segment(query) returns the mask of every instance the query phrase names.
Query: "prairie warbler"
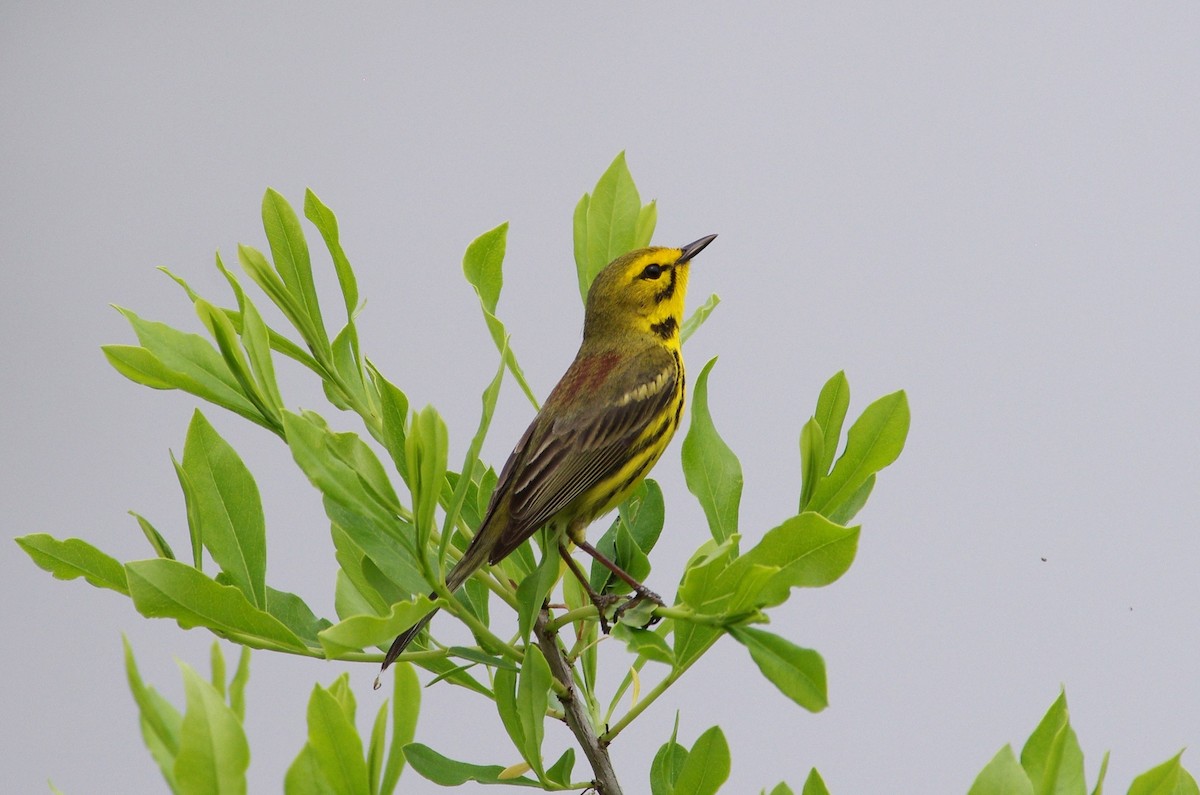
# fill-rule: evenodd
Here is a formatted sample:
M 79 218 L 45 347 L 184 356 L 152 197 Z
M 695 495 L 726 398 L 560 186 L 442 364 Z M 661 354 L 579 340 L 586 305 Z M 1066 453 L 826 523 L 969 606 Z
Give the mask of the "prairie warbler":
M 587 297 L 582 344 L 575 358 L 519 441 L 502 469 L 482 524 L 461 558 L 446 576 L 446 587 L 453 593 L 480 565 L 500 562 L 543 525 L 555 528 L 559 551 L 596 603 L 603 623 L 606 599 L 595 593 L 568 550 L 571 542 L 602 563 L 634 589 L 634 600 L 658 598 L 588 543 L 583 533 L 593 520 L 613 509 L 636 487 L 662 455 L 679 424 L 685 400 L 685 377 L 679 339 L 690 261 L 717 236 L 709 235 L 681 248 L 648 247 L 618 257 L 595 277 Z M 394 640 L 380 670 L 388 667 L 436 613 L 436 608 Z

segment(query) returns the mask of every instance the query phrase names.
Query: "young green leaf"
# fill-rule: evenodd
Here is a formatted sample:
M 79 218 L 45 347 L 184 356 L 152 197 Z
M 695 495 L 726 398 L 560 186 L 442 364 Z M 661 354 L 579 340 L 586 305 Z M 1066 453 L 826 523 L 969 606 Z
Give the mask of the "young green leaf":
M 391 795 L 405 765 L 404 747 L 411 743 L 415 733 L 421 698 L 419 681 L 412 665 L 403 661 L 398 661 L 393 668 L 392 724 L 388 755 L 379 792 L 383 795 Z
M 183 718 L 177 709 L 165 699 L 152 687 L 145 685 L 138 670 L 132 649 L 127 638 L 123 636 L 124 655 L 128 683 L 139 712 L 139 722 L 144 741 L 172 791 L 177 792 L 174 776 L 174 763 L 180 747 L 180 737 Z
M 633 627 L 620 623 L 612 627 L 611 633 L 613 637 L 626 643 L 631 653 L 671 666 L 675 666 L 675 658 L 670 646 L 662 635 L 647 629 Z
M 314 760 L 331 792 L 340 795 L 367 795 L 370 791 L 368 772 L 361 741 L 354 723 L 353 711 L 348 712 L 345 704 L 336 697 L 332 688 L 328 689 L 315 685 L 307 709 L 308 746 L 312 751 Z
M 518 680 L 516 705 L 524 739 L 523 755 L 540 779 L 544 777 L 541 750 L 544 732 L 544 724 L 551 682 L 551 674 L 549 666 L 539 647 L 533 643 L 526 647 L 525 658 Z
M 675 790 L 675 784 L 685 764 L 689 754 L 687 749 L 675 741 L 675 733 L 673 732 L 672 738 L 661 746 L 653 759 L 650 772 L 651 795 L 671 795 Z
M 532 404 L 537 408 L 538 403 L 508 343 L 508 334 L 503 323 L 495 313 L 502 286 L 502 266 L 506 249 L 507 221 L 475 239 L 468 247 L 464 255 L 463 264 L 464 274 L 477 293 L 486 324 L 493 341 L 513 375 Z
M 446 471 L 448 447 L 448 432 L 444 422 L 432 406 L 428 406 L 414 414 L 406 437 L 406 452 L 412 495 L 414 522 L 417 531 L 416 544 L 418 551 L 426 548 L 426 540 L 434 528 L 434 515 L 438 505 Z
M 1181 765 L 1182 750 L 1172 758 L 1135 778 L 1129 789 L 1129 795 L 1195 795 L 1200 791 L 1194 778 Z
M 705 365 L 694 383 L 690 426 L 682 446 L 683 469 L 688 488 L 696 496 L 704 510 L 713 538 L 720 542 L 737 532 L 739 506 L 743 483 L 741 466 L 736 456 L 717 433 L 708 409 L 707 388 L 709 374 L 716 361 L 715 357 Z
M 356 547 L 372 561 L 386 577 L 410 594 L 428 592 L 431 585 L 422 575 L 416 558 L 414 536 L 411 526 L 399 520 L 393 511 L 383 504 L 393 496 L 385 490 L 386 477 L 379 462 L 361 440 L 351 434 L 334 434 L 328 430 L 318 416 L 309 412 L 299 416 L 285 411 L 283 415 L 286 438 L 296 462 L 308 478 L 323 493 L 326 513 Z
M 84 541 L 74 538 L 61 541 L 43 532 L 15 538 L 16 542 L 31 558 L 35 564 L 58 579 L 67 580 L 83 577 L 93 586 L 110 589 L 129 596 L 124 568 L 121 563 Z
M 333 212 L 323 203 L 311 189 L 306 189 L 304 204 L 304 215 L 318 229 L 331 255 L 343 297 L 348 323 L 351 325 L 358 306 L 359 297 L 356 277 L 340 243 L 337 219 Z
M 601 177 L 590 195 L 585 195 L 586 205 L 585 243 L 581 246 L 576 242 L 576 263 L 581 297 L 586 301 L 587 292 L 596 275 L 615 258 L 635 248 L 639 233 L 643 236 L 653 232 L 653 221 L 656 217 L 656 209 L 644 212 L 636 186 L 625 162 L 625 154 L 621 151 Z M 577 254 L 581 249 L 584 255 L 582 262 Z M 579 226 L 575 225 L 578 239 Z
M 835 581 L 848 569 L 855 557 L 860 527 L 840 527 L 819 514 L 808 512 L 790 518 L 768 532 L 756 546 L 731 563 L 716 587 L 717 592 L 729 592 L 753 565 L 779 568 L 778 572 L 766 584 L 757 598 L 755 606 L 764 607 L 778 605 L 787 599 L 790 589 L 794 587 L 822 587 Z
M 319 632 L 318 638 L 328 657 L 334 659 L 348 652 L 389 644 L 399 634 L 413 625 L 432 609 L 433 603 L 424 595 L 415 597 L 410 601 L 393 604 L 387 616 L 359 615 L 350 617 Z
M 647 478 L 641 482 L 619 507 L 619 512 L 612 524 L 596 544 L 597 549 L 639 580 L 649 573 L 649 563 L 646 557 L 658 541 L 664 525 L 665 507 L 661 488 L 654 479 Z M 588 579 L 594 591 L 603 593 L 609 590 L 609 584 L 616 579 L 611 571 L 593 559 Z M 623 529 L 636 546 L 636 550 L 628 549 L 630 556 L 639 560 L 623 560 L 617 543 L 618 533 Z M 619 593 L 630 590 L 618 586 L 612 591 Z M 629 567 L 641 568 L 642 574 L 635 574 Z
M 850 394 L 849 386 L 844 371 L 840 371 L 827 381 L 820 391 L 814 418 L 823 432 L 822 453 L 817 466 L 822 476 L 829 472 L 839 445 L 842 426 L 848 409 Z
M 201 336 L 182 332 L 161 323 L 146 321 L 130 310 L 116 307 L 131 324 L 146 355 L 136 353 L 129 346 L 107 346 L 104 351 L 111 364 L 126 377 L 154 388 L 174 388 L 187 392 L 231 411 L 257 424 L 267 427 L 259 411 L 244 395 L 241 387 L 219 352 Z
M 673 795 L 714 795 L 729 776 L 731 763 L 728 745 L 720 728 L 715 725 L 703 733 L 697 740 L 688 754 L 674 786 Z
M 326 619 L 317 617 L 304 600 L 294 593 L 282 591 L 267 586 L 266 611 L 290 629 L 309 646 L 319 645 L 318 633 L 332 624 Z
M 1086 782 L 1083 763 L 1083 755 L 1074 731 L 1070 725 L 1065 691 L 1062 691 L 1027 741 L 1021 753 L 1021 763 L 1038 793 L 1072 792 L 1086 792 Z
M 216 431 L 198 409 L 190 422 L 185 445 L 182 466 L 191 489 L 189 501 L 199 522 L 202 542 L 218 565 L 257 608 L 266 605 L 265 582 L 266 548 L 264 519 L 258 489 L 248 469 L 233 449 Z
M 128 511 L 129 514 L 134 517 L 143 533 L 151 545 L 154 551 L 157 556 L 172 559 L 176 559 L 173 551 L 168 543 L 165 539 L 150 522 L 140 515 L 133 511 Z
M 501 779 L 499 775 L 507 769 L 499 765 L 476 765 L 447 758 L 427 746 L 417 743 L 411 743 L 404 748 L 406 758 L 410 766 L 425 778 L 441 786 L 454 787 L 473 781 L 486 784 L 503 784 L 514 786 L 541 787 L 540 783 L 525 777 L 518 777 Z
M 746 627 L 731 627 L 728 632 L 749 650 L 752 658 L 767 679 L 789 698 L 810 712 L 818 712 L 828 706 L 825 666 L 822 657 L 815 651 L 800 647 L 783 638 L 762 630 Z
M 556 762 L 546 770 L 546 778 L 551 781 L 564 785 L 570 785 L 575 761 L 574 748 L 568 747 Z
M 857 493 L 871 475 L 894 462 L 902 450 L 909 426 L 910 417 L 906 396 L 902 390 L 874 401 L 852 426 L 847 435 L 846 449 L 828 476 L 817 485 L 807 509 L 828 516 Z
M 1034 785 L 1018 761 L 1011 746 L 1006 744 L 993 758 L 978 775 L 969 790 L 967 795 L 1035 795 Z
M 125 568 L 130 594 L 138 611 L 147 618 L 173 618 L 185 629 L 201 626 L 224 632 L 238 633 L 267 646 L 279 646 L 295 650 L 305 650 L 304 642 L 274 617 L 250 604 L 241 590 L 234 586 L 220 585 L 192 567 L 176 561 L 161 558 L 127 563 Z
M 409 401 L 405 393 L 389 381 L 368 361 L 368 368 L 374 385 L 380 396 L 381 419 L 383 430 L 383 440 L 398 472 L 406 483 L 408 482 L 408 471 L 405 451 L 406 447 L 405 441 L 407 434 Z
M 821 469 L 824 452 L 823 446 L 824 438 L 822 429 L 816 418 L 811 418 L 802 428 L 800 436 L 800 448 L 802 487 L 799 504 L 799 512 L 803 512 L 809 502 L 817 484 L 827 471 Z
M 522 638 L 528 638 L 532 630 L 538 614 L 542 608 L 547 596 L 559 578 L 562 568 L 562 563 L 552 539 L 542 545 L 543 553 L 538 567 L 521 581 L 516 594 L 518 610 L 518 632 Z
M 187 706 L 180 728 L 180 745 L 174 766 L 174 780 L 181 792 L 205 792 L 235 795 L 246 792 L 245 774 L 249 764 L 249 747 L 240 721 L 213 686 L 188 666 L 181 662 Z
M 251 654 L 249 647 L 241 646 L 239 656 L 239 662 L 229 686 L 229 703 L 231 708 L 239 721 L 244 723 L 245 713 L 245 690 L 249 677 L 249 666 Z
M 805 782 L 801 795 L 830 795 L 830 794 L 822 778 L 816 768 L 812 768 Z M 790 790 L 786 790 L 786 795 L 790 795 Z M 772 795 L 778 795 L 773 792 Z
M 631 249 L 643 248 L 649 246 L 657 223 L 657 208 L 655 199 L 648 204 L 644 205 L 640 208 L 634 232 Z
M 680 340 L 681 344 L 685 343 L 701 326 L 720 302 L 719 296 L 714 293 L 684 321 L 680 334 Z
M 443 561 L 455 526 L 458 521 L 470 487 L 473 483 L 472 478 L 464 473 L 474 472 L 479 459 L 479 454 L 491 423 L 499 393 L 505 368 L 504 358 L 507 348 L 507 339 L 501 354 L 501 362 L 492 380 L 481 395 L 482 409 L 479 424 L 466 453 L 461 473 L 457 480 L 444 518 L 439 556 L 439 562 Z
M 1092 791 L 1091 795 L 1103 795 L 1103 787 L 1109 763 L 1110 753 L 1106 751 L 1102 760 L 1096 783 Z
M 263 197 L 262 208 L 263 224 L 276 269 L 295 305 L 308 321 L 308 329 L 299 329 L 312 349 L 329 353 L 330 347 L 319 306 L 308 249 L 298 217 L 285 198 L 273 189 L 268 189 Z

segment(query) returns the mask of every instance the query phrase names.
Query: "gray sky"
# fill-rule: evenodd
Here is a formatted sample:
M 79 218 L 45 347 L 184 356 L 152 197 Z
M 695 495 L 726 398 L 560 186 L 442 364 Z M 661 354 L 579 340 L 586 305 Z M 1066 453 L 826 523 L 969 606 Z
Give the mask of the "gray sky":
M 590 13 L 572 5 L 378 8 L 358 16 L 318 7 L 226 12 L 156 5 L 6 3 L 0 11 L 0 277 L 3 281 L 3 531 L 83 537 L 125 561 L 150 555 L 126 509 L 143 512 L 181 549 L 187 525 L 167 450 L 180 451 L 194 399 L 135 387 L 106 366 L 97 346 L 134 338 L 110 302 L 198 331 L 190 306 L 155 266 L 166 264 L 211 298 L 230 300 L 211 259 L 216 248 L 233 262 L 238 241 L 266 248 L 257 213 L 264 188 L 277 187 L 298 207 L 309 185 L 335 210 L 367 304 L 360 327 L 366 353 L 420 405 L 433 401 L 451 425 L 452 461 L 460 461 L 496 358 L 459 263 L 468 242 L 503 220 L 511 221 L 501 312 L 534 388 L 545 394 L 574 354 L 581 319 L 571 252 L 571 210 L 622 148 L 645 198 L 659 199 L 658 243 L 675 245 L 720 232 L 693 269 L 691 306 L 717 291 L 724 302 L 685 352 L 692 371 L 721 354 L 709 384 L 715 421 L 746 470 L 741 530 L 751 541 L 793 512 L 799 487 L 797 437 L 825 378 L 844 367 L 853 386 L 852 414 L 886 391 L 907 388 L 914 416 L 907 450 L 871 496 L 856 564 L 833 588 L 797 595 L 774 615 L 772 629 L 825 655 L 831 708 L 811 716 L 780 697 L 735 642 L 723 642 L 613 748 L 627 791 L 637 791 L 679 708 L 684 742 L 720 723 L 733 749 L 729 792 L 749 792 L 820 769 L 833 792 L 962 792 L 1004 742 L 1020 746 L 1064 684 L 1091 779 L 1110 747 L 1112 789 L 1200 738 L 1200 577 L 1199 359 L 1200 7 L 1193 3 L 998 3 L 992 6 L 800 4 L 751 12 L 722 4 L 620 5 Z M 52 579 L 6 541 L 0 583 L 7 620 L 1 734 L 10 791 L 39 792 L 48 776 L 68 794 L 158 791 L 162 780 L 141 743 L 122 668 L 120 632 L 129 634 L 147 680 L 181 704 L 176 657 L 206 670 L 209 635 L 139 618 L 123 597 Z M 275 438 L 215 409 L 205 412 L 256 473 L 268 516 L 269 580 L 332 615 L 332 549 L 319 501 Z M 373 713 L 372 669 L 256 654 L 248 699 L 252 791 L 276 791 L 305 737 L 304 708 L 311 685 L 351 669 L 362 717 Z M 427 692 L 418 738 L 451 756 L 484 763 L 516 761 L 491 713 L 468 733 L 454 727 L 470 699 L 437 687 Z M 668 594 L 706 530 L 679 471 L 678 440 L 656 470 L 668 500 L 668 523 L 649 584 Z M 498 463 L 532 415 L 510 381 L 484 455 Z M 322 408 L 319 391 L 290 369 L 281 376 L 289 405 Z M 436 789 L 406 772 L 407 792 Z

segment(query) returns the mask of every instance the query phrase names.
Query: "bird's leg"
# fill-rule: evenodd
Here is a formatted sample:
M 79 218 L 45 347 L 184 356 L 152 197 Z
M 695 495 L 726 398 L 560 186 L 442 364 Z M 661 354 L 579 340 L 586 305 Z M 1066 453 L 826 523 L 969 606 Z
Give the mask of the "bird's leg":
M 601 628 L 604 634 L 609 634 L 610 629 L 606 616 L 607 609 L 621 597 L 614 595 L 604 595 L 597 592 L 592 588 L 586 574 L 580 567 L 578 563 L 570 554 L 565 543 L 559 543 L 558 548 L 560 554 L 576 578 L 586 591 L 597 610 Z
M 584 539 L 575 539 L 576 545 L 599 562 L 633 589 L 634 595 L 621 606 L 617 611 L 614 618 L 619 621 L 622 614 L 630 607 L 645 600 L 651 601 L 660 606 L 666 606 L 660 597 L 622 569 L 615 563 Z M 657 623 L 657 615 L 650 623 Z

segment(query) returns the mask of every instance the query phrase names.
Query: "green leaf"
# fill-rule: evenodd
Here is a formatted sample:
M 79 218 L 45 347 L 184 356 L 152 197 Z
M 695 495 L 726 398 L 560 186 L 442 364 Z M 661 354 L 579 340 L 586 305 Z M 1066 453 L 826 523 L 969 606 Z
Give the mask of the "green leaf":
M 266 605 L 265 582 L 266 548 L 264 519 L 259 492 L 251 474 L 235 451 L 216 431 L 198 409 L 194 414 L 187 433 L 182 464 L 191 492 L 188 496 L 189 505 L 194 506 L 203 543 L 219 566 L 257 608 Z
M 771 791 L 770 795 L 794 795 L 793 790 L 784 782 L 779 782 Z M 823 782 L 817 773 L 815 768 L 813 768 L 806 784 L 807 786 L 808 781 L 813 781 L 815 775 L 815 781 L 820 783 L 821 789 L 813 788 L 813 794 L 828 795 L 828 791 L 824 789 Z M 809 792 L 806 785 L 805 793 Z
M 313 349 L 329 353 L 330 347 L 319 306 L 308 249 L 299 220 L 285 198 L 273 189 L 268 189 L 263 197 L 262 208 L 263 224 L 276 269 L 295 305 L 308 321 L 308 328 L 298 329 Z
M 525 733 L 522 721 L 517 708 L 517 673 L 515 669 L 497 669 L 493 678 L 493 692 L 497 710 L 504 728 L 515 748 L 524 756 L 526 745 Z
M 805 782 L 801 795 L 829 795 L 829 792 L 822 778 L 816 768 L 812 768 Z M 772 792 L 772 795 L 791 795 L 790 789 L 786 789 L 786 785 L 781 785 L 785 787 L 784 793 L 778 793 Z
M 817 466 L 822 476 L 829 472 L 839 445 L 842 426 L 848 409 L 850 394 L 849 386 L 844 371 L 839 371 L 825 383 L 819 395 L 816 410 L 813 418 L 819 425 L 823 432 L 822 453 Z
M 475 239 L 468 247 L 464 255 L 463 264 L 464 274 L 475 290 L 490 334 L 498 351 L 529 400 L 536 408 L 538 403 L 508 343 L 508 334 L 503 323 L 495 313 L 503 282 L 502 277 L 502 265 L 505 254 L 508 224 L 505 222 Z
M 595 548 L 637 579 L 644 577 L 650 570 L 647 556 L 659 539 L 665 521 L 665 506 L 661 488 L 654 479 L 647 478 L 641 482 L 619 507 L 618 516 L 597 543 Z M 629 590 L 624 583 L 616 579 L 612 572 L 597 561 L 593 559 L 588 579 L 594 591 L 601 593 L 609 591 L 623 593 Z M 617 540 L 623 527 L 628 541 L 632 539 L 637 549 L 626 548 L 629 558 L 623 558 Z M 635 573 L 631 567 L 640 569 L 641 574 Z M 610 589 L 610 582 L 616 587 Z
M 110 589 L 129 596 L 124 568 L 121 563 L 82 540 L 74 538 L 61 541 L 43 532 L 15 538 L 16 542 L 31 558 L 36 565 L 49 572 L 57 579 L 68 580 L 83 577 L 93 586 Z
M 324 495 L 326 513 L 345 534 L 346 538 L 364 554 L 393 582 L 410 594 L 428 591 L 431 586 L 421 574 L 415 555 L 415 540 L 411 526 L 401 522 L 386 503 L 394 498 L 381 465 L 367 446 L 353 434 L 335 434 L 329 431 L 317 415 L 308 412 L 300 416 L 285 411 L 283 416 L 286 438 L 295 460 L 307 477 Z
M 626 643 L 630 651 L 645 658 L 672 666 L 675 666 L 675 656 L 670 646 L 662 635 L 650 630 L 633 627 L 620 623 L 612 627 L 611 633 L 613 637 Z
M 104 351 L 111 364 L 121 373 L 132 380 L 157 388 L 177 388 L 227 409 L 257 424 L 267 427 L 258 410 L 243 393 L 240 385 L 221 355 L 209 342 L 199 335 L 185 333 L 158 322 L 146 321 L 130 310 L 115 307 L 129 321 L 146 354 L 135 354 L 128 346 L 107 346 Z
M 1005 745 L 977 776 L 967 795 L 1034 795 L 1034 785 L 1016 758 L 1011 745 Z
M 130 594 L 138 611 L 147 618 L 173 618 L 185 629 L 201 626 L 225 633 L 239 633 L 272 645 L 298 650 L 306 648 L 303 641 L 277 619 L 251 605 L 237 587 L 220 585 L 192 567 L 166 558 L 129 562 L 125 567 Z
M 399 661 L 393 665 L 392 733 L 387 760 L 380 789 L 381 795 L 389 795 L 393 792 L 405 764 L 404 748 L 414 739 L 420 706 L 421 694 L 420 684 L 413 666 L 405 661 Z
M 266 611 L 278 619 L 309 645 L 314 646 L 318 645 L 318 633 L 331 625 L 327 619 L 318 618 L 304 600 L 296 594 L 277 590 L 268 586 L 267 593 Z
M 1129 789 L 1129 795 L 1195 795 L 1199 790 L 1195 779 L 1182 767 L 1181 760 L 1183 750 L 1170 759 L 1135 778 Z
M 673 795 L 713 795 L 728 778 L 731 764 L 728 745 L 720 728 L 715 725 L 700 736 L 688 754 L 673 789 Z
M 768 580 L 757 598 L 756 607 L 777 606 L 787 599 L 790 589 L 794 587 L 822 587 L 836 581 L 854 561 L 860 531 L 859 527 L 846 528 L 835 524 L 819 514 L 807 512 L 790 518 L 768 532 L 756 546 L 734 561 L 721 576 L 721 581 L 716 587 L 716 592 L 730 592 L 753 565 L 776 567 L 780 570 Z
M 523 755 L 540 779 L 544 777 L 541 750 L 544 733 L 545 714 L 548 706 L 551 677 L 550 668 L 538 646 L 531 644 L 526 647 L 525 658 L 518 680 L 516 705 L 524 740 Z
M 1110 753 L 1106 751 L 1102 760 L 1095 787 L 1092 791 L 1092 795 L 1103 795 L 1103 787 L 1107 772 L 1110 757 Z
M 317 685 L 313 689 L 307 709 L 308 743 L 323 778 L 330 786 L 330 791 L 339 795 L 367 795 L 370 791 L 368 773 L 361 740 L 354 724 L 353 711 L 347 711 L 346 706 L 332 692 Z
M 285 774 L 284 789 L 285 795 L 331 795 L 334 791 L 324 778 L 318 765 L 315 754 L 311 746 L 306 743 Z
M 150 522 L 140 515 L 132 511 L 127 512 L 134 517 L 143 533 L 158 557 L 176 559 L 173 551 L 168 543 L 165 539 Z
M 737 457 L 717 433 L 708 409 L 707 388 L 709 374 L 716 361 L 715 357 L 705 365 L 695 382 L 690 426 L 682 446 L 683 469 L 688 488 L 698 499 L 705 513 L 713 538 L 720 542 L 737 532 L 739 506 L 743 483 L 741 467 Z
M 179 750 L 174 767 L 175 782 L 182 793 L 219 793 L 223 795 L 246 792 L 245 773 L 249 764 L 249 747 L 240 721 L 215 688 L 189 667 L 181 662 L 187 706 L 181 725 Z
M 684 321 L 680 334 L 680 341 L 682 345 L 700 328 L 720 302 L 719 296 L 714 293 Z
M 496 765 L 476 765 L 450 759 L 419 743 L 411 743 L 405 747 L 405 755 L 411 767 L 427 779 L 442 786 L 460 786 L 469 781 L 473 781 L 486 784 L 504 784 L 514 786 L 541 787 L 540 783 L 525 777 L 502 779 L 498 777 L 506 768 Z
M 241 646 L 239 656 L 239 662 L 229 686 L 229 703 L 231 708 L 239 721 L 244 723 L 245 711 L 245 690 L 249 677 L 249 666 L 251 654 L 249 647 Z
M 111 344 L 100 347 L 112 367 L 131 381 L 151 388 L 163 390 L 180 388 L 193 391 L 187 387 L 199 388 L 193 380 L 183 378 L 166 367 L 161 361 L 145 348 L 138 346 Z
M 383 441 L 393 461 L 397 471 L 407 483 L 408 471 L 405 451 L 407 431 L 409 402 L 405 393 L 385 378 L 369 361 L 368 367 L 374 384 L 380 395 L 381 418 L 384 437 Z
M 576 263 L 581 297 L 585 300 L 590 286 L 596 275 L 611 261 L 637 247 L 638 234 L 652 233 L 656 210 L 643 211 L 640 198 L 622 151 L 601 177 L 590 195 L 585 195 L 585 241 L 582 246 L 576 243 Z M 578 255 L 581 249 L 585 256 L 581 261 Z M 576 237 L 580 226 L 576 223 Z
M 848 431 L 846 449 L 828 476 L 819 483 L 807 508 L 828 516 L 846 501 L 850 500 L 872 475 L 895 461 L 902 450 L 909 426 L 910 417 L 906 396 L 902 390 L 873 401 Z
M 438 505 L 447 466 L 448 442 L 448 432 L 444 422 L 432 406 L 427 406 L 413 415 L 406 442 L 406 451 L 413 505 L 414 523 L 417 530 L 416 546 L 419 551 L 427 547 L 426 540 L 434 528 L 434 515 Z
M 542 545 L 543 551 L 541 560 L 536 570 L 522 580 L 517 590 L 518 632 L 523 639 L 529 638 L 537 617 L 549 593 L 559 578 L 562 564 L 552 539 Z M 550 535 L 543 530 L 544 537 Z
M 375 646 L 387 645 L 402 632 L 412 626 L 434 607 L 428 596 L 415 596 L 411 601 L 394 603 L 388 616 L 362 615 L 353 616 L 318 632 L 318 638 L 328 658 L 335 659 L 348 652 L 365 649 Z
M 832 522 L 841 525 L 846 525 L 864 506 L 872 491 L 876 480 L 876 475 L 872 473 L 851 496 L 837 507 L 829 512 L 828 517 Z
M 546 778 L 551 781 L 566 785 L 570 784 L 575 761 L 575 753 L 573 748 L 568 747 L 556 762 L 546 770 Z
M 645 205 L 640 208 L 632 242 L 632 249 L 649 247 L 657 222 L 657 210 L 656 201 L 652 200 L 649 204 Z
M 335 214 L 323 203 L 311 189 L 306 189 L 304 205 L 304 215 L 319 231 L 331 255 L 344 300 L 348 322 L 352 322 L 358 305 L 359 297 L 356 277 L 340 243 L 338 225 Z
M 271 354 L 271 342 L 269 329 L 234 275 L 226 268 L 218 253 L 215 263 L 234 291 L 238 305 L 241 324 L 237 331 L 253 372 L 253 384 L 243 384 L 248 396 L 257 394 L 260 408 L 278 431 L 280 421 L 279 410 L 284 405 L 278 386 Z M 215 310 L 222 313 L 222 319 L 232 329 L 236 328 L 231 313 L 223 310 Z M 229 359 L 222 345 L 222 352 L 228 363 Z
M 828 703 L 825 666 L 822 657 L 815 651 L 800 647 L 781 637 L 765 631 L 748 627 L 730 627 L 728 632 L 749 650 L 752 658 L 767 679 L 795 703 L 812 712 L 818 712 L 824 709 Z
M 183 718 L 177 709 L 151 687 L 144 684 L 137 667 L 133 651 L 127 638 L 122 636 L 123 641 L 127 680 L 139 713 L 139 722 L 144 742 L 161 771 L 171 790 L 177 792 L 174 774 L 174 764 L 179 751 L 182 722 Z
M 1070 726 L 1065 691 L 1061 693 L 1027 741 L 1021 753 L 1021 762 L 1038 795 L 1055 795 L 1086 792 L 1086 783 L 1083 763 L 1083 755 L 1074 731 Z
M 484 390 L 481 397 L 482 405 L 480 420 L 475 434 L 468 447 L 461 470 L 462 475 L 457 478 L 449 505 L 446 509 L 439 552 L 439 564 L 443 562 L 455 525 L 459 518 L 470 487 L 473 483 L 472 478 L 467 474 L 475 471 L 479 458 L 479 454 L 491 423 L 505 370 L 504 357 L 507 347 L 507 342 L 501 354 L 501 362 L 492 380 Z
M 660 747 L 652 762 L 650 773 L 651 795 L 671 795 L 674 791 L 676 782 L 688 757 L 688 752 L 686 748 L 675 741 L 675 735 L 673 731 L 672 739 Z
M 815 418 L 811 418 L 802 428 L 800 436 L 800 448 L 802 483 L 802 489 L 799 504 L 799 512 L 804 511 L 818 482 L 825 475 L 825 471 L 820 468 L 824 453 L 823 449 L 824 437 L 821 426 Z

